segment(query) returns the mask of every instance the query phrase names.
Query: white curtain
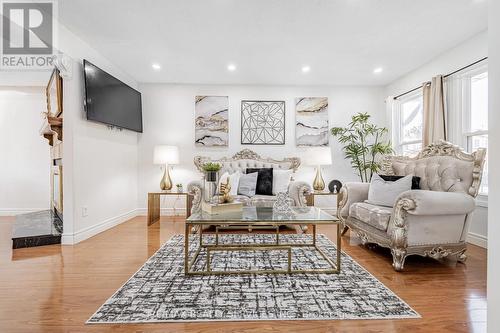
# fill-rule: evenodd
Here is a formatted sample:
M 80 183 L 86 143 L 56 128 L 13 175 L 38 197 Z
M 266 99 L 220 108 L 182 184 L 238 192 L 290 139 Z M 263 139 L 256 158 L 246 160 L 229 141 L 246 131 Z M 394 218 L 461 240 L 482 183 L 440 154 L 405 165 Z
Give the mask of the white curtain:
M 443 75 L 439 75 L 432 78 L 432 82 L 423 84 L 423 147 L 440 140 L 447 140 L 447 136 L 446 123 L 447 119 L 445 109 L 445 101 L 443 83 Z
M 393 147 L 397 152 L 397 148 L 395 145 L 398 141 L 399 129 L 398 131 L 399 125 L 399 116 L 400 104 L 399 100 L 395 99 L 394 100 L 394 96 L 388 96 L 385 101 L 386 105 L 386 119 L 390 119 L 390 123 L 388 127 L 390 132 L 391 142 Z
M 447 134 L 447 140 L 459 146 L 463 146 L 462 123 L 463 91 L 462 78 L 456 74 L 448 77 L 444 80 L 445 102 L 445 107 L 447 118 L 448 131 Z

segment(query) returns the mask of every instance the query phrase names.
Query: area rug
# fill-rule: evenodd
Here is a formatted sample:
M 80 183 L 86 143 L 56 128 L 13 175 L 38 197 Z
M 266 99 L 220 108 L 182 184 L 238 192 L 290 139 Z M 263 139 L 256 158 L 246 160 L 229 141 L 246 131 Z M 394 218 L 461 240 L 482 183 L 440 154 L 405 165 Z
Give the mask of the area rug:
M 383 319 L 420 318 L 419 314 L 345 253 L 341 253 L 341 274 L 283 274 L 247 275 L 243 274 L 226 276 L 215 275 L 185 277 L 184 272 L 184 237 L 176 234 L 168 241 L 113 295 L 91 317 L 86 323 L 142 323 L 165 322 L 219 321 L 289 320 Z M 287 252 L 278 250 L 264 251 L 213 252 L 210 266 L 213 270 L 263 268 L 285 268 L 287 263 Z M 327 264 L 320 254 L 310 248 L 293 248 L 292 269 L 304 268 L 326 268 Z M 275 238 L 270 234 L 221 235 L 220 241 L 230 243 L 272 243 Z M 321 248 L 333 258 L 335 257 L 335 245 L 323 235 L 318 235 L 317 241 Z M 311 242 L 311 235 L 281 235 L 280 242 Z M 194 266 L 197 270 L 205 265 L 203 252 Z M 189 252 L 194 253 L 198 244 L 194 238 Z M 204 242 L 215 241 L 210 235 L 205 235 Z

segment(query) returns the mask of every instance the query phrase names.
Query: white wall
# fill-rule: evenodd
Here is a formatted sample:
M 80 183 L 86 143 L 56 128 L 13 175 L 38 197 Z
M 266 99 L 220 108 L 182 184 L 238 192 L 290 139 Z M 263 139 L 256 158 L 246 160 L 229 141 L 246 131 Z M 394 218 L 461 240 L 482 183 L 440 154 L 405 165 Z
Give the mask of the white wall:
M 162 172 L 158 166 L 153 165 L 153 146 L 159 144 L 167 144 L 178 145 L 180 150 L 180 165 L 176 166 L 172 173 L 173 182 L 186 184 L 201 177 L 194 167 L 193 156 L 200 155 L 217 157 L 230 156 L 244 148 L 252 149 L 264 157 L 272 157 L 278 159 L 289 156 L 303 156 L 306 149 L 295 147 L 294 112 L 294 98 L 306 96 L 325 96 L 329 98 L 330 127 L 346 125 L 352 115 L 358 112 L 368 112 L 373 115 L 373 121 L 380 125 L 385 125 L 385 113 L 382 88 L 368 87 L 320 87 L 264 86 L 182 85 L 156 84 L 145 84 L 140 86 L 143 102 L 144 133 L 139 140 L 139 177 L 138 206 L 144 214 L 147 204 L 147 192 L 158 190 Z M 242 99 L 281 100 L 286 101 L 286 144 L 282 146 L 240 145 L 240 104 Z M 225 148 L 194 147 L 194 99 L 196 95 L 229 95 L 230 110 L 229 115 L 229 147 Z M 331 138 L 330 144 L 333 152 L 333 165 L 324 169 L 324 178 L 326 182 L 335 178 L 344 182 L 358 179 L 347 160 L 345 160 L 335 139 Z M 314 169 L 303 160 L 303 165 L 295 176 L 297 180 L 312 182 Z M 179 202 L 177 207 L 181 207 L 183 203 Z M 172 203 L 168 202 L 170 208 Z
M 495 203 L 491 205 L 488 212 L 489 228 L 489 237 L 491 241 L 488 248 L 488 266 L 487 287 L 488 311 L 487 322 L 488 332 L 491 333 L 497 332 L 500 325 L 500 316 L 498 315 L 500 307 L 500 242 L 496 241 L 500 238 L 500 207 L 496 204 L 500 202 L 500 172 L 490 172 L 489 178 L 490 190 L 489 194 L 490 202 Z M 489 1 L 489 127 L 490 131 L 489 137 L 490 147 L 496 147 L 496 144 L 500 144 L 500 96 L 498 93 L 500 90 L 500 25 L 499 17 L 500 11 L 500 1 Z M 500 170 L 500 153 L 498 149 L 490 149 L 489 156 L 489 162 L 490 170 Z
M 39 133 L 42 122 L 41 113 L 47 108 L 44 87 L 0 87 L 0 151 L 2 157 L 0 165 L 0 215 L 13 215 L 26 212 L 46 209 L 50 208 L 50 152 L 48 142 Z M 50 73 L 46 74 L 48 80 Z
M 64 226 L 63 243 L 69 244 L 81 241 L 126 220 L 135 215 L 137 206 L 137 133 L 129 131 L 110 130 L 105 125 L 86 121 L 83 104 L 84 90 L 82 59 L 87 59 L 136 89 L 138 84 L 122 71 L 103 57 L 77 36 L 60 25 L 59 36 L 60 50 L 72 58 L 72 77 L 64 80 L 64 210 Z M 84 207 L 88 213 L 83 214 Z
M 476 61 L 480 59 L 488 56 L 488 31 L 484 31 L 435 58 L 430 62 L 409 73 L 388 85 L 385 90 L 385 96 L 396 96 L 420 85 L 424 82 L 428 81 L 434 76 L 440 74 L 447 74 Z M 469 232 L 468 241 L 472 243 L 483 247 L 487 247 L 488 221 L 488 210 L 486 200 L 481 201 L 473 215 Z M 387 115 L 389 125 L 391 121 L 391 115 Z
M 431 79 L 434 76 L 440 74 L 447 74 L 482 58 L 488 56 L 488 31 L 484 31 L 436 57 L 428 63 L 423 65 L 409 73 L 394 81 L 386 87 L 386 94 L 395 96 L 406 91 L 414 88 Z

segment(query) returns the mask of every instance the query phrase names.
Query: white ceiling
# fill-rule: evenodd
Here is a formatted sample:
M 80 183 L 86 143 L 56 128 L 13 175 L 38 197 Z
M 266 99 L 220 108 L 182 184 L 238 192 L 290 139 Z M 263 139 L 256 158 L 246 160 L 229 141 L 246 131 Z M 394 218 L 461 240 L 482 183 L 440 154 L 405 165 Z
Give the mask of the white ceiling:
M 128 0 L 114 1 L 92 0 L 59 1 L 59 12 L 61 22 L 139 82 L 227 84 L 358 85 L 385 85 L 427 62 L 434 57 L 487 28 L 487 0 L 235 0 Z M 237 64 L 237 70 L 231 73 L 226 68 L 229 63 Z M 154 61 L 162 65 L 161 71 L 154 71 L 151 66 Z M 311 66 L 310 72 L 304 75 L 300 69 L 305 65 Z M 383 67 L 383 72 L 377 75 L 372 72 L 377 67 Z

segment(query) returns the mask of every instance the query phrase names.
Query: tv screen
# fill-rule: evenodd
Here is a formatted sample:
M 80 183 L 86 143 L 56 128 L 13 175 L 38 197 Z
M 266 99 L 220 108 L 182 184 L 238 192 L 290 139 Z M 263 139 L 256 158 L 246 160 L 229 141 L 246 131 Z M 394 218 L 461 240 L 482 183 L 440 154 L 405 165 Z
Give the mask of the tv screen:
M 85 88 L 85 108 L 88 120 L 96 121 L 121 128 L 127 129 L 138 132 L 143 132 L 142 119 L 141 96 L 139 92 L 86 60 L 83 63 L 84 68 Z

